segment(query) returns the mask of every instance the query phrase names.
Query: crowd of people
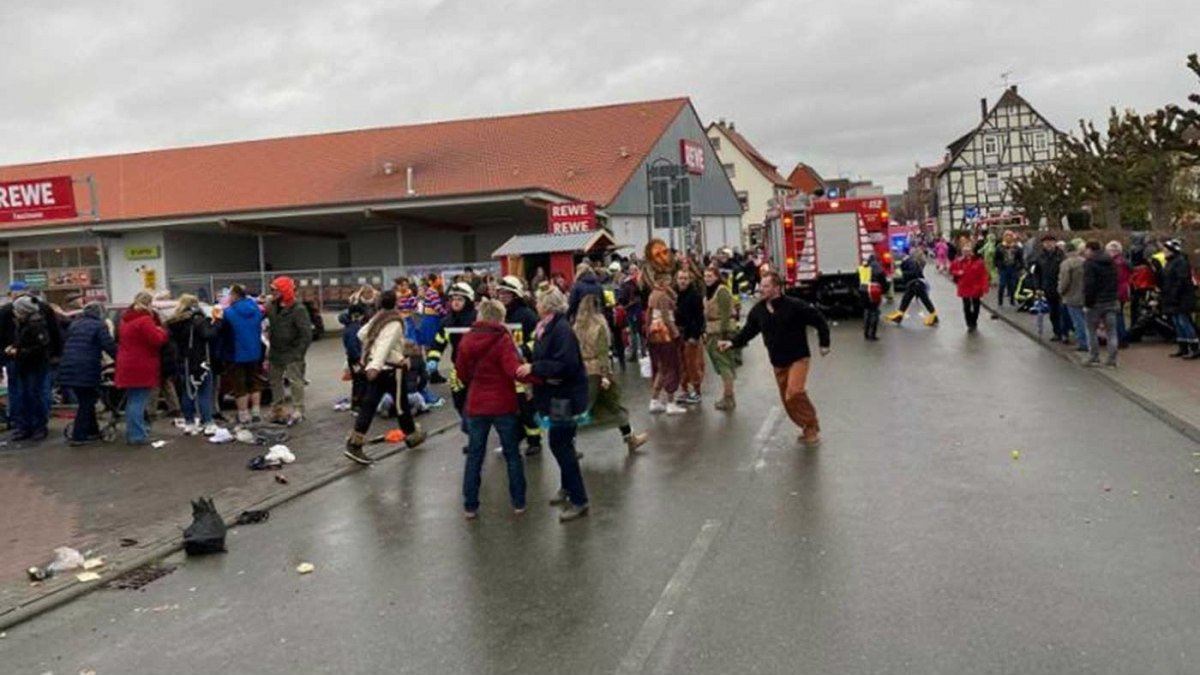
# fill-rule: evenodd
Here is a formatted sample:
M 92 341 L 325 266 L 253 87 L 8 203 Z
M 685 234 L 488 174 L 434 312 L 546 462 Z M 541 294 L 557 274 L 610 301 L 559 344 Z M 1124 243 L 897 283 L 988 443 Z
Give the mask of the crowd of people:
M 1039 317 L 1039 327 L 1048 321 L 1052 340 L 1075 346 L 1088 365 L 1117 367 L 1119 349 L 1150 334 L 1177 342 L 1177 350 L 1169 356 L 1190 360 L 1200 359 L 1200 343 L 1194 321 L 1196 295 L 1194 273 L 1181 239 L 1135 236 L 1127 252 L 1122 242 L 1060 238 L 1052 233 L 1034 234 L 1008 230 L 998 238 L 993 234 L 918 242 L 900 263 L 901 278 L 895 283 L 904 293 L 900 308 L 886 318 L 898 323 L 903 320 L 911 298 L 919 298 L 928 310 L 927 325 L 937 324 L 937 314 L 928 297 L 923 271 L 929 250 L 933 252 L 937 271 L 948 274 L 955 282 L 969 332 L 977 331 L 982 299 L 995 287 L 997 309 L 1006 304 Z M 864 337 L 875 340 L 883 289 L 891 281 L 873 256 L 859 269 L 866 308 L 864 316 Z M 1105 361 L 1101 362 L 1101 341 L 1106 345 Z

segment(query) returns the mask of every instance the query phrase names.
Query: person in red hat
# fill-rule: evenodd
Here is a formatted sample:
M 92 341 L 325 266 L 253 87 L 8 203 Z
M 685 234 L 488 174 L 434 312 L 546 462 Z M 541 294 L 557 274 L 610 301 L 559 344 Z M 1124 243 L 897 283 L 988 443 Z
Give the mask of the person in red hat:
M 272 295 L 267 304 L 267 316 L 269 327 L 269 378 L 272 396 L 272 422 L 291 425 L 303 420 L 305 397 L 305 364 L 306 352 L 312 341 L 312 323 L 306 307 L 296 300 L 295 283 L 290 277 L 280 276 L 271 283 Z M 284 401 L 290 390 L 292 409 L 290 414 L 285 414 Z M 289 386 L 285 390 L 285 377 Z

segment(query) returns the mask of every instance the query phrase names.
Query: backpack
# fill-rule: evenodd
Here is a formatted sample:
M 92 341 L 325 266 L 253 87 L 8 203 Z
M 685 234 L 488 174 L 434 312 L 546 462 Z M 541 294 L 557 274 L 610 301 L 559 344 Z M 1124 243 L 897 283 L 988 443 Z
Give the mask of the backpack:
M 50 348 L 51 338 L 49 329 L 45 315 L 39 310 L 19 322 L 17 330 L 16 341 L 18 352 L 18 360 L 25 364 L 35 364 L 48 361 Z

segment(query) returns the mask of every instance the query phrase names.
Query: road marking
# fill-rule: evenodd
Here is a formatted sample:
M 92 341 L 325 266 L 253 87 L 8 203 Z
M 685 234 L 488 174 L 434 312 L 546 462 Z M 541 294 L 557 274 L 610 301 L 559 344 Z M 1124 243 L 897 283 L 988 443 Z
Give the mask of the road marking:
M 714 519 L 707 519 L 674 573 L 615 671 L 616 675 L 636 675 L 642 673 L 648 660 L 665 632 L 670 618 L 674 615 L 676 605 L 682 597 L 719 530 L 721 523 Z
M 759 430 L 755 436 L 755 440 L 760 443 L 764 443 L 770 439 L 774 432 L 774 428 L 778 424 L 781 412 L 781 409 L 777 404 L 770 409 L 767 416 Z

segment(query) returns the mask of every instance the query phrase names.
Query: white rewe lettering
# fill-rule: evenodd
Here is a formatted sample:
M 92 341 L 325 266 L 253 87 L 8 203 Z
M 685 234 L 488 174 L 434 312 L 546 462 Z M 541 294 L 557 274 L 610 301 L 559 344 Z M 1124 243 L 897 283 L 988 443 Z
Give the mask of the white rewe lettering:
M 0 208 L 9 208 L 7 188 L 0 187 Z
M 23 202 L 25 206 L 39 206 L 41 194 L 39 184 L 24 184 L 19 186 Z
M 40 182 L 41 196 L 41 203 L 45 206 L 51 206 L 57 204 L 53 194 L 52 183 L 48 182 Z

